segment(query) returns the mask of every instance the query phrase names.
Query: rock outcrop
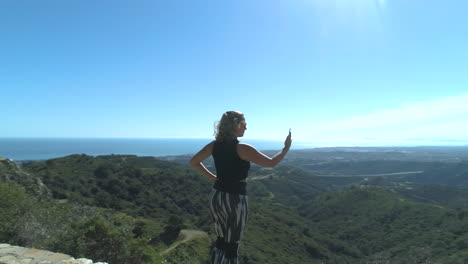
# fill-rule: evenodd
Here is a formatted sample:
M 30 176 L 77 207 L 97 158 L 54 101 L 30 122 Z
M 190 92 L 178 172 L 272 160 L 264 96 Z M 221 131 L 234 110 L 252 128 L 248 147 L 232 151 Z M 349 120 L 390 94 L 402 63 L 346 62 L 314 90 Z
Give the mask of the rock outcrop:
M 108 264 L 104 262 L 99 262 L 93 263 L 93 261 L 88 259 L 82 258 L 76 259 L 68 255 L 37 249 L 14 246 L 7 244 L 0 244 L 0 264 Z

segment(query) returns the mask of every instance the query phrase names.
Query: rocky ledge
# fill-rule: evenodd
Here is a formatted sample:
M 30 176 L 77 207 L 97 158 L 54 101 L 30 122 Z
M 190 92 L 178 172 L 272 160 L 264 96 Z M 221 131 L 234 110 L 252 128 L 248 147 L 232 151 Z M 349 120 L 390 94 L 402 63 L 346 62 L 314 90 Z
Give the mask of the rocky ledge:
M 76 259 L 68 255 L 37 249 L 20 247 L 16 246 L 12 246 L 8 244 L 0 244 L 0 264 L 108 264 L 104 262 L 99 262 L 93 263 L 93 261 L 88 259 L 82 258 Z

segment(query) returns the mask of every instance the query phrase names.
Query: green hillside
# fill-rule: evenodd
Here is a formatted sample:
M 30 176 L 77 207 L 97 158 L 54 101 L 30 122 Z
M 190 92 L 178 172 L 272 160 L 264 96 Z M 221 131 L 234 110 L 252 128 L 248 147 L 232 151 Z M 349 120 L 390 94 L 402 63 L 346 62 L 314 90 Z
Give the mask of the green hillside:
M 0 242 L 23 246 L 39 248 L 69 254 L 76 258 L 85 257 L 91 258 L 96 261 L 107 261 L 112 264 L 127 263 L 160 263 L 163 259 L 157 252 L 157 248 L 150 244 L 146 237 L 151 236 L 159 237 L 162 231 L 159 223 L 146 219 L 133 218 L 125 214 L 97 208 L 59 202 L 54 200 L 40 200 L 29 194 L 20 185 L 0 183 L 0 207 L 1 211 L 0 218 Z M 142 235 L 137 236 L 135 231 L 141 222 L 154 228 L 145 230 Z
M 24 163 L 21 168 L 14 166 L 0 166 L 0 178 L 4 182 L 0 186 L 0 204 L 3 214 L 0 218 L 0 241 L 25 246 L 34 246 L 111 263 L 159 263 L 164 259 L 169 263 L 204 263 L 208 259 L 209 249 L 215 238 L 208 206 L 211 183 L 186 165 L 145 157 L 115 155 L 94 157 L 83 155 L 71 156 L 45 161 Z M 241 247 L 241 263 L 393 263 L 422 263 L 455 264 L 468 262 L 468 210 L 450 205 L 463 203 L 466 191 L 452 192 L 450 197 L 444 194 L 450 190 L 435 192 L 436 188 L 428 189 L 396 185 L 391 181 L 375 181 L 346 187 L 342 182 L 339 189 L 329 188 L 333 183 L 332 178 L 327 180 L 295 167 L 285 166 L 273 169 L 253 167 L 248 188 L 250 206 L 248 228 Z M 39 199 L 33 188 L 24 188 L 21 181 L 16 182 L 14 175 L 20 172 L 42 181 L 50 192 L 53 199 Z M 192 240 L 179 246 L 166 255 L 160 255 L 174 242 L 182 238 L 177 236 L 182 228 L 207 231 L 209 236 Z M 415 197 L 427 197 L 419 202 Z
M 202 195 L 210 192 L 210 183 L 188 167 L 148 157 L 124 156 L 104 156 L 94 157 L 83 155 L 73 155 L 67 157 L 38 162 L 30 162 L 23 165 L 25 170 L 41 178 L 45 184 L 51 189 L 55 199 L 66 199 L 76 203 L 112 209 L 124 212 L 136 217 L 147 217 L 163 221 L 173 217 L 181 217 L 186 225 L 192 226 L 197 223 L 207 230 L 209 219 L 209 212 L 207 207 L 208 195 Z
M 370 260 L 384 256 L 392 263 L 445 263 L 463 263 L 468 260 L 468 210 L 455 210 L 431 204 L 423 204 L 405 200 L 395 193 L 373 186 L 358 186 L 349 188 L 339 192 L 323 194 L 309 203 L 305 203 L 299 210 L 300 215 L 310 220 L 328 237 L 354 245 L 360 255 Z

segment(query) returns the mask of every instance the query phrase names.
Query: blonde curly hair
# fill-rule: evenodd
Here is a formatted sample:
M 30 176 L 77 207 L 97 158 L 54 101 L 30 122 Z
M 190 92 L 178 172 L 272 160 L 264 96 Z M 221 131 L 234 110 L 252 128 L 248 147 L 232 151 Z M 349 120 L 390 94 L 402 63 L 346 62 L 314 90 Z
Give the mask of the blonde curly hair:
M 219 141 L 227 139 L 234 139 L 236 138 L 235 131 L 235 127 L 239 125 L 242 121 L 245 121 L 244 115 L 242 112 L 236 111 L 227 111 L 222 115 L 221 120 L 216 123 L 215 126 L 215 130 L 214 134 L 217 141 Z

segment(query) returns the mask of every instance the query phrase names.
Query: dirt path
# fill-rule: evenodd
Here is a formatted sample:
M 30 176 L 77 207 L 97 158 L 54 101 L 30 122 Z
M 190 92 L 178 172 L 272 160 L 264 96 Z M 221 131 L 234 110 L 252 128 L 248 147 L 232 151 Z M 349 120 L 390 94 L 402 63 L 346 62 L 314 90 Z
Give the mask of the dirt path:
M 205 232 L 196 230 L 190 230 L 185 229 L 180 231 L 180 232 L 184 237 L 184 239 L 176 242 L 167 249 L 161 253 L 161 255 L 165 255 L 169 253 L 173 250 L 178 246 L 183 243 L 185 243 L 198 238 L 206 237 L 209 235 Z

